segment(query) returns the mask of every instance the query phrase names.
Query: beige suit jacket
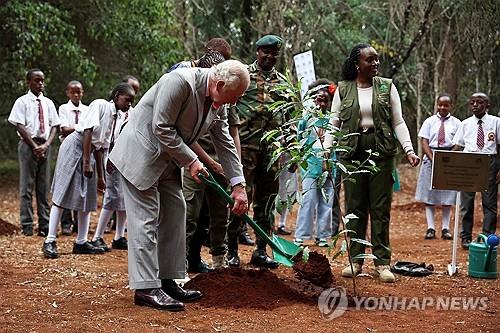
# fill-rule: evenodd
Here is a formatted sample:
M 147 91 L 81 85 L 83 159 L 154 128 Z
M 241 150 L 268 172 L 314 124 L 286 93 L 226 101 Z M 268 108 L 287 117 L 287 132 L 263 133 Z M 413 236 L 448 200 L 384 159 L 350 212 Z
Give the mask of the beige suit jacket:
M 209 69 L 195 68 L 177 69 L 165 75 L 145 93 L 130 115 L 128 123 L 124 128 L 117 140 L 109 158 L 122 175 L 131 183 L 141 191 L 149 188 L 156 183 L 170 162 L 174 162 L 178 167 L 186 166 L 198 157 L 188 146 L 208 131 L 210 135 L 224 171 L 228 179 L 243 176 L 242 167 L 232 138 L 229 133 L 226 108 L 210 109 L 205 119 L 203 119 L 204 102 L 206 98 Z

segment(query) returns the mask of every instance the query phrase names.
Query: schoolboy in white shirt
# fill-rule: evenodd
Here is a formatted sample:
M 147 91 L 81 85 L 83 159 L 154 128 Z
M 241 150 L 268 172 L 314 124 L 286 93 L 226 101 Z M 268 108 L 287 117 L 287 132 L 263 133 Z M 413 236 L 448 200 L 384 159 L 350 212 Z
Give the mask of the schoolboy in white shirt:
M 28 93 L 18 98 L 13 105 L 8 121 L 16 127 L 21 140 L 18 146 L 18 151 L 20 174 L 20 222 L 24 236 L 33 236 L 33 219 L 32 192 L 36 189 L 36 195 L 38 219 L 38 235 L 45 237 L 48 231 L 49 211 L 48 197 L 50 174 L 50 147 L 53 140 L 56 135 L 60 120 L 53 101 L 43 95 L 45 75 L 39 68 L 28 70 L 26 78 L 29 89 Z
M 481 192 L 482 198 L 483 216 L 483 225 L 482 232 L 487 235 L 495 233 L 496 229 L 498 208 L 498 185 L 500 181 L 499 161 L 500 143 L 500 118 L 487 113 L 490 105 L 489 98 L 486 94 L 478 92 L 472 95 L 469 101 L 469 107 L 473 115 L 462 122 L 458 129 L 453 141 L 454 145 L 454 150 L 462 149 L 466 152 L 477 152 L 489 154 L 491 157 L 488 180 L 488 189 Z M 463 248 L 468 249 L 472 239 L 472 232 L 474 212 L 474 204 L 475 192 L 461 192 L 461 203 L 460 207 L 462 222 L 462 230 L 461 235 Z

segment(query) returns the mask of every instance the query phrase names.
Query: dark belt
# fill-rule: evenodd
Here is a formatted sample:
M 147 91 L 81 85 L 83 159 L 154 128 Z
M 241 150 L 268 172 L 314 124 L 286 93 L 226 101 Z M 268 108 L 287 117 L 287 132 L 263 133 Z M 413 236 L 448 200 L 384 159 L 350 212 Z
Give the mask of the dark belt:
M 451 151 L 453 147 L 430 147 L 432 151 L 433 150 L 447 151 Z
M 375 131 L 374 127 L 369 127 L 371 128 L 358 128 L 358 133 L 363 134 L 370 134 L 375 132 Z

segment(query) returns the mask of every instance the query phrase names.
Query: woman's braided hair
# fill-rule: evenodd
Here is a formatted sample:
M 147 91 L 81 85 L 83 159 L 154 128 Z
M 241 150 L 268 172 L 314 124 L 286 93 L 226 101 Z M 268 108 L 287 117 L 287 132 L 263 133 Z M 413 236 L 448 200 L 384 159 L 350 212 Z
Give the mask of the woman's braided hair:
M 365 43 L 360 43 L 353 47 L 351 51 L 350 55 L 345 61 L 342 68 L 342 80 L 352 81 L 356 79 L 357 75 L 357 70 L 356 66 L 359 61 L 360 55 L 361 50 L 372 46 Z

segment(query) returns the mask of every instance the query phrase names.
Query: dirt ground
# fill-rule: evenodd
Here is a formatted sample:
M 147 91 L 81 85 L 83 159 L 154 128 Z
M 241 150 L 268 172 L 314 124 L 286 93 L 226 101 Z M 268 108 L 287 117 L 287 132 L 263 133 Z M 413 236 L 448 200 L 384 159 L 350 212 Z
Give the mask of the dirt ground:
M 469 311 L 459 310 L 444 311 L 429 307 L 424 310 L 374 310 L 349 308 L 341 317 L 330 320 L 324 318 L 314 300 L 294 296 L 295 291 L 286 288 L 299 285 L 291 269 L 283 267 L 270 272 L 249 272 L 225 274 L 199 275 L 195 277 L 196 285 L 206 294 L 203 300 L 187 304 L 185 312 L 173 313 L 135 306 L 133 302 L 133 292 L 128 289 L 126 251 L 115 251 L 99 256 L 71 255 L 73 236 L 59 236 L 58 241 L 61 257 L 56 260 L 44 260 L 41 249 L 43 239 L 37 236 L 27 237 L 18 234 L 0 237 L 0 332 L 288 332 L 500 332 L 500 284 L 499 280 L 474 279 L 467 276 L 468 252 L 458 249 L 459 273 L 453 277 L 448 276 L 447 269 L 451 254 L 451 242 L 439 239 L 428 241 L 422 239 L 426 229 L 423 207 L 414 203 L 415 171 L 402 166 L 400 174 L 403 183 L 402 190 L 394 195 L 391 225 L 391 243 L 393 251 L 393 261 L 410 261 L 435 265 L 435 273 L 427 277 L 406 277 L 398 275 L 395 284 L 383 284 L 369 274 L 356 278 L 357 289 L 359 296 L 374 297 L 391 296 L 409 299 L 413 297 L 488 297 L 486 309 Z M 18 226 L 18 187 L 16 177 L 2 177 L 0 188 L 0 218 Z M 346 288 L 348 293 L 353 294 L 352 281 L 339 276 L 346 261 L 346 257 L 338 257 L 331 264 L 336 283 Z M 241 246 L 242 262 L 248 263 L 252 248 Z M 295 214 L 291 215 L 287 226 L 293 230 Z M 367 261 L 364 272 L 371 273 L 372 264 Z M 309 248 L 326 254 L 326 250 L 317 248 L 311 243 Z M 97 212 L 92 218 L 91 231 L 95 226 Z M 440 216 L 436 216 L 437 228 L 440 229 Z M 204 248 L 203 256 L 209 260 L 208 252 Z M 111 234 L 104 237 L 111 243 Z M 479 202 L 476 213 L 480 216 Z M 480 223 L 476 223 L 476 234 Z

